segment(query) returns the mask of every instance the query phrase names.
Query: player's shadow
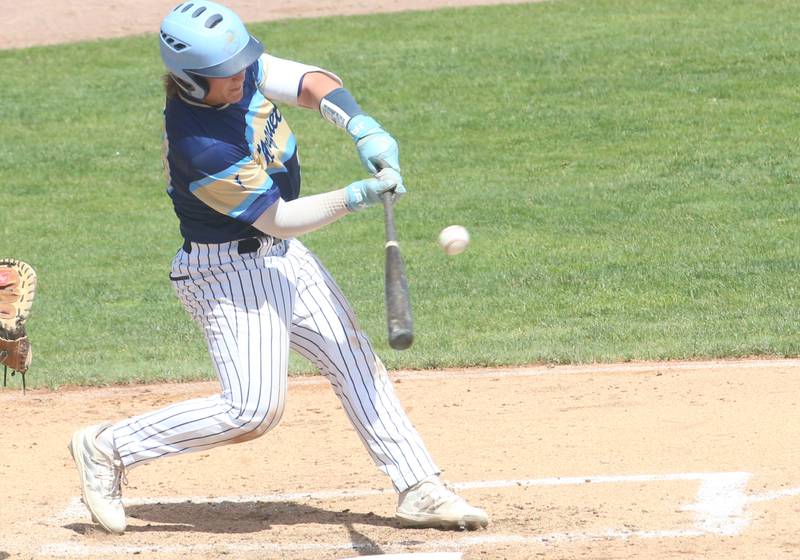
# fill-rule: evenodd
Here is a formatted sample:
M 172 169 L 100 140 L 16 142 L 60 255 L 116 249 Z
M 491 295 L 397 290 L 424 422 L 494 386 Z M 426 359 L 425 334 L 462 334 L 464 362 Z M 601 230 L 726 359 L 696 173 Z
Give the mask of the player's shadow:
M 347 510 L 329 510 L 294 502 L 223 502 L 217 503 L 197 503 L 187 502 L 175 504 L 152 504 L 128 506 L 126 510 L 127 518 L 142 520 L 146 525 L 129 523 L 126 532 L 194 532 L 217 533 L 252 533 L 271 530 L 274 526 L 308 524 L 336 525 L 350 527 L 357 524 L 398 528 L 400 524 L 394 519 L 371 513 L 358 513 Z M 82 534 L 92 531 L 96 526 L 86 523 L 73 523 L 64 527 Z

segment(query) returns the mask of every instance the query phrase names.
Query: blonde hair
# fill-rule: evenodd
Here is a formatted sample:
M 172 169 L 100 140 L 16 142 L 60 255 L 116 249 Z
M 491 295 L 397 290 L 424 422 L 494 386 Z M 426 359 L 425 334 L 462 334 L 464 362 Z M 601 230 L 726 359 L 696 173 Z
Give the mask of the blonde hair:
M 177 96 L 180 90 L 180 87 L 171 73 L 165 73 L 163 77 L 163 82 L 165 93 L 167 100 L 170 100 Z

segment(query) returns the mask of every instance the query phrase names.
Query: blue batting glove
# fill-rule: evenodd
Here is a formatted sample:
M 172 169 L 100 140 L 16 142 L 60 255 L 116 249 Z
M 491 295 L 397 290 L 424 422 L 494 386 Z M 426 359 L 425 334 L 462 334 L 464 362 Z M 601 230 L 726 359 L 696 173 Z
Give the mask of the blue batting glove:
M 406 190 L 403 184 L 401 175 L 392 169 L 387 168 L 382 170 L 373 178 L 357 181 L 349 185 L 345 189 L 345 203 L 348 209 L 352 211 L 357 211 L 381 202 L 383 193 L 391 190 L 395 199 L 405 194 Z
M 398 145 L 394 138 L 381 127 L 375 119 L 364 114 L 360 114 L 350 119 L 347 125 L 347 130 L 355 142 L 358 153 L 363 165 L 370 173 L 375 174 L 380 168 L 391 168 L 399 172 L 399 150 Z
M 406 193 L 402 176 L 395 169 L 388 167 L 384 167 L 379 170 L 376 175 L 377 178 L 391 183 L 395 185 L 391 190 L 393 191 L 395 199 L 398 199 Z

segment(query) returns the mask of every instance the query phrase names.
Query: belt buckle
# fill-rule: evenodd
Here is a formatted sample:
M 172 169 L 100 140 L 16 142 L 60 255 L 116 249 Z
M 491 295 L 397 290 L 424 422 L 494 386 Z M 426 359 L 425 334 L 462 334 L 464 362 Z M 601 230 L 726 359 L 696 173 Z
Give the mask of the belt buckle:
M 237 252 L 241 255 L 247 254 L 251 253 L 256 252 L 263 246 L 260 238 L 253 237 L 239 240 L 237 244 Z
M 283 240 L 270 235 L 265 234 L 265 235 L 258 237 L 245 238 L 238 241 L 237 251 L 241 255 L 257 252 L 262 249 L 268 251 Z

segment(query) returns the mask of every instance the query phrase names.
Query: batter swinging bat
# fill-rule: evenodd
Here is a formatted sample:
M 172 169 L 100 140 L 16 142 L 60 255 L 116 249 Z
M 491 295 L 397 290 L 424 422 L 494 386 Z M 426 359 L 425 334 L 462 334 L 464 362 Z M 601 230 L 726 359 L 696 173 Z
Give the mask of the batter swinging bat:
M 396 234 L 393 208 L 394 200 L 392 192 L 386 192 L 382 195 L 385 217 L 385 235 L 386 239 L 385 248 L 385 299 L 387 316 L 388 338 L 390 347 L 397 350 L 404 350 L 410 347 L 413 342 L 413 324 L 407 279 L 405 269 Z

